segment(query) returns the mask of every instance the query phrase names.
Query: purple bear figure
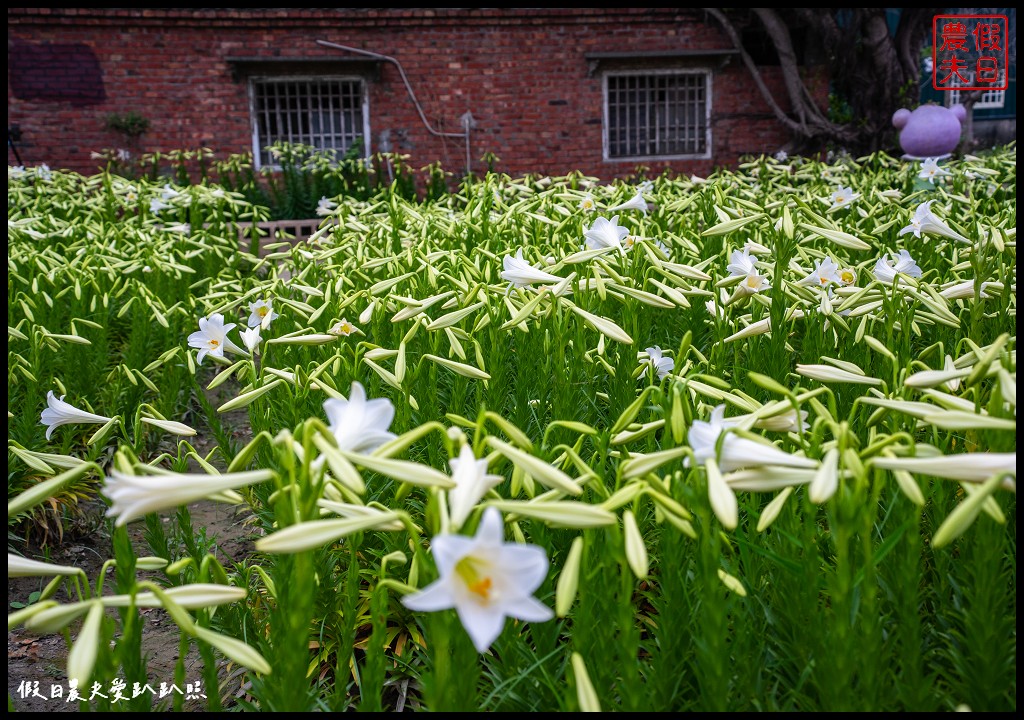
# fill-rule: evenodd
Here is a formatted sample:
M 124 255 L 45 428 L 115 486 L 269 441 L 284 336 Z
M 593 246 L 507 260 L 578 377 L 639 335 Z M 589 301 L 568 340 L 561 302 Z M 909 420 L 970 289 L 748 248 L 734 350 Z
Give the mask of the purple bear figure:
M 961 126 L 966 117 L 966 110 L 962 105 L 956 104 L 949 108 L 938 105 L 929 104 L 920 106 L 912 112 L 904 108 L 896 111 L 892 118 L 892 123 L 900 132 L 899 139 L 901 147 L 908 158 L 915 159 L 948 157 L 956 148 L 960 141 Z

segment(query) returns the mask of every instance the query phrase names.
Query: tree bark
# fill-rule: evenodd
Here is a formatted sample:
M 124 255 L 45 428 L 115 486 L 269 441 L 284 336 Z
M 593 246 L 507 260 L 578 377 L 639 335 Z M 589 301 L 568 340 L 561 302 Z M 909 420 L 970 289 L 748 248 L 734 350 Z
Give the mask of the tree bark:
M 896 134 L 891 125 L 892 113 L 901 106 L 914 106 L 921 75 L 919 49 L 929 30 L 936 8 L 903 8 L 895 33 L 891 33 L 885 8 L 850 8 L 839 12 L 830 8 L 798 8 L 794 9 L 752 8 L 748 14 L 741 9 L 725 10 L 705 7 L 705 12 L 717 21 L 730 39 L 770 109 L 797 139 L 809 142 L 832 141 L 858 153 L 896 147 Z M 801 22 L 822 42 L 826 51 L 833 93 L 846 102 L 853 116 L 848 122 L 837 122 L 832 114 L 821 109 L 805 83 L 791 31 L 794 21 Z M 737 23 L 752 22 L 755 17 L 776 50 L 790 110 L 784 110 L 780 101 L 769 89 L 759 69 L 743 45 Z
M 959 148 L 962 153 L 969 153 L 973 151 L 975 146 L 974 129 L 973 109 L 975 105 L 981 98 L 985 91 L 983 90 L 973 90 L 961 92 L 961 100 L 960 104 L 965 108 L 966 113 L 963 125 L 963 133 Z

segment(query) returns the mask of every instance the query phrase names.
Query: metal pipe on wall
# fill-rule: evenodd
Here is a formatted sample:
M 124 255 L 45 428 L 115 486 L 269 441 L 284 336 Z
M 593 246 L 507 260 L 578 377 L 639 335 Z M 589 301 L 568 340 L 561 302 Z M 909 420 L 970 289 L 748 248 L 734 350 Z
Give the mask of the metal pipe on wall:
M 461 133 L 444 132 L 434 129 L 429 122 L 420 104 L 416 98 L 415 94 L 403 68 L 398 60 L 392 57 L 370 51 L 343 45 L 323 40 L 316 40 L 317 44 L 327 47 L 363 55 L 392 63 L 396 66 L 409 95 L 426 129 L 434 136 L 441 137 L 465 138 L 466 152 L 466 174 L 470 175 L 471 168 L 470 130 L 475 123 L 471 113 L 467 112 L 460 119 L 465 131 Z

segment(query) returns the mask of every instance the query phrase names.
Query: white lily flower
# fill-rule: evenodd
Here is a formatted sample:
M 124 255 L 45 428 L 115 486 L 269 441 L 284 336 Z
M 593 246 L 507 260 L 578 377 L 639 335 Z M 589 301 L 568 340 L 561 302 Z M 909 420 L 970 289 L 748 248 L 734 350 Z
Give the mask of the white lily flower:
M 188 340 L 190 347 L 199 350 L 197 361 L 201 364 L 207 353 L 216 357 L 224 357 L 225 349 L 241 355 L 246 353 L 227 337 L 227 333 L 237 325 L 233 323 L 225 325 L 223 315 L 215 313 L 206 318 L 199 318 L 200 330 L 189 335 Z
M 47 164 L 44 163 L 34 168 L 35 173 L 38 178 L 42 180 L 48 181 L 52 179 L 52 174 L 50 169 Z
M 323 217 L 331 214 L 332 212 L 338 205 L 334 202 L 330 200 L 324 195 L 319 201 L 316 210 L 316 215 Z
M 448 498 L 451 522 L 454 528 L 461 528 L 472 510 L 490 489 L 495 487 L 504 480 L 503 475 L 487 474 L 488 459 L 477 460 L 469 444 L 464 444 L 461 448 L 459 457 L 448 460 L 452 470 L 451 476 L 456 486 L 448 492 Z
M 751 249 L 748 247 L 744 247 L 743 251 L 735 250 L 730 254 L 730 261 L 727 268 L 731 276 L 746 276 L 756 272 L 755 262 L 757 258 L 751 257 Z
M 260 326 L 265 330 L 273 320 L 279 317 L 279 314 L 273 312 L 272 301 L 261 299 L 249 304 L 250 315 L 247 321 L 248 327 L 253 327 Z
M 747 274 L 743 281 L 737 286 L 738 290 L 744 294 L 750 295 L 772 288 L 766 278 L 755 271 Z
M 712 317 L 716 319 L 724 319 L 726 315 L 725 307 L 729 304 L 729 295 L 723 287 L 719 291 L 719 298 L 717 304 L 714 299 L 706 300 L 705 306 Z
M 949 172 L 939 166 L 936 158 L 927 158 L 922 162 L 922 166 L 918 177 L 922 180 L 926 180 L 933 184 L 936 178 L 952 175 Z
M 555 284 L 561 282 L 563 278 L 541 270 L 530 264 L 523 259 L 523 251 L 520 247 L 515 256 L 507 255 L 503 258 L 503 270 L 500 274 L 501 278 L 509 282 L 511 287 L 524 287 L 534 283 L 548 283 Z
M 839 283 L 844 286 L 854 286 L 857 280 L 857 271 L 853 268 L 847 267 L 838 271 L 837 276 Z
M 116 517 L 115 526 L 122 526 L 149 513 L 172 509 L 230 490 L 234 490 L 273 478 L 273 471 L 263 470 L 217 475 L 176 473 L 165 475 L 140 476 L 128 474 L 112 469 L 106 480 L 102 492 L 112 503 L 106 514 L 109 517 Z
M 328 330 L 329 334 L 348 337 L 355 332 L 358 332 L 357 328 L 344 318 L 343 318 Z
M 890 284 L 895 280 L 897 273 L 907 275 L 914 278 L 921 278 L 922 270 L 906 250 L 900 250 L 898 254 L 891 254 L 878 259 L 874 268 L 874 275 L 881 283 Z M 892 258 L 891 264 L 888 257 Z M 900 283 L 905 284 L 901 279 Z
M 104 424 L 112 420 L 111 418 L 98 415 L 78 409 L 64 401 L 65 394 L 58 400 L 52 391 L 47 392 L 47 408 L 42 411 L 40 423 L 47 426 L 45 437 L 50 441 L 54 429 L 62 425 L 73 424 Z
M 837 283 L 841 282 L 839 274 L 839 266 L 831 257 L 827 257 L 822 260 L 817 260 L 814 270 L 807 276 L 799 281 L 798 284 L 819 287 L 824 287 L 834 282 Z
M 261 341 L 260 328 L 258 327 L 251 327 L 239 332 L 243 343 L 250 353 L 254 354 L 258 352 L 258 347 Z
M 580 209 L 585 211 L 592 212 L 596 210 L 596 204 L 591 193 L 587 193 L 581 200 L 579 205 Z
M 664 379 L 674 368 L 674 361 L 672 358 L 664 357 L 660 346 L 654 346 L 644 349 L 648 357 L 646 372 L 650 372 L 652 367 L 657 374 L 659 380 Z
M 165 209 L 171 208 L 173 206 L 164 202 L 158 198 L 153 198 L 150 202 L 150 213 L 156 214 Z
M 950 392 L 954 393 L 958 390 L 962 380 L 962 378 L 956 375 L 942 385 Z M 953 372 L 957 370 L 954 360 L 950 355 L 946 354 L 944 358 L 943 369 L 946 372 Z
M 740 468 L 765 465 L 804 468 L 814 468 L 818 466 L 814 460 L 801 456 L 792 455 L 773 446 L 764 444 L 730 433 L 724 438 L 718 464 L 723 472 L 730 472 Z M 694 420 L 686 437 L 694 453 L 697 464 L 704 464 L 707 459 L 715 456 L 717 444 L 722 433 L 729 429 L 730 423 L 724 418 L 725 404 L 717 406 L 713 411 L 709 421 Z
M 646 215 L 648 211 L 648 206 L 639 189 L 632 198 L 624 203 L 613 207 L 609 209 L 609 212 L 614 212 L 624 210 L 638 210 Z
M 180 195 L 180 192 L 176 190 L 168 183 L 163 186 L 161 193 L 161 199 L 166 201 L 171 199 Z
M 618 215 L 614 215 L 610 220 L 602 217 L 597 218 L 589 229 L 585 230 L 586 246 L 592 249 L 612 247 L 618 248 L 621 253 L 625 254 L 625 249 L 622 245 L 622 241 L 629 235 L 628 229 L 618 225 Z
M 830 195 L 830 200 L 832 204 L 829 210 L 835 210 L 847 206 L 861 196 L 859 193 L 854 193 L 851 188 L 840 186 L 837 190 Z
M 909 225 L 901 229 L 897 235 L 901 236 L 908 233 L 913 233 L 915 237 L 920 238 L 923 233 L 933 234 L 967 243 L 971 243 L 969 239 L 952 230 L 944 221 L 933 213 L 930 208 L 934 201 L 927 201 L 918 206 Z
M 386 398 L 367 400 L 365 390 L 359 382 L 353 382 L 349 398 L 330 398 L 324 402 L 324 409 L 329 421 L 329 427 L 341 450 L 357 453 L 368 453 L 387 442 L 396 438 L 395 434 L 387 431 L 395 415 L 395 408 L 391 401 Z
M 529 622 L 545 622 L 555 615 L 532 595 L 546 577 L 549 563 L 544 549 L 535 545 L 503 542 L 503 526 L 501 514 L 497 509 L 489 507 L 484 512 L 475 537 L 447 534 L 436 536 L 430 544 L 440 578 L 420 591 L 402 598 L 402 603 L 411 610 L 429 612 L 454 608 L 478 652 L 484 653 L 502 632 L 507 616 Z

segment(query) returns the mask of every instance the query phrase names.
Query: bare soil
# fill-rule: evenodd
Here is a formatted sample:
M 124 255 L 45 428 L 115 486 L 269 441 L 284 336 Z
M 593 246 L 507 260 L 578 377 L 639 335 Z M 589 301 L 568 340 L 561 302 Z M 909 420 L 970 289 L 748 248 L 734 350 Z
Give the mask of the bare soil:
M 67 656 L 68 646 L 61 634 L 38 635 L 20 626 L 8 632 L 8 677 L 9 709 L 25 712 L 66 712 L 80 710 L 78 702 L 68 702 Z M 82 520 L 67 528 L 60 542 L 50 541 L 44 550 L 36 544 L 19 550 L 27 557 L 82 568 L 93 586 L 104 562 L 113 555 L 103 518 L 104 506 L 98 499 L 82 505 Z M 226 568 L 243 559 L 252 551 L 251 530 L 243 525 L 246 509 L 204 500 L 189 506 L 193 527 L 206 530 L 207 538 L 216 539 L 216 556 Z M 159 693 L 160 683 L 172 684 L 179 651 L 179 630 L 162 609 L 145 609 L 138 611 L 143 620 L 143 650 L 147 657 L 148 683 Z M 28 603 L 32 593 L 43 589 L 51 578 L 8 578 L 8 612 L 14 612 L 20 604 Z M 221 416 L 221 421 L 237 441 L 243 445 L 251 439 L 247 413 L 243 410 Z M 221 658 L 221 688 L 213 689 L 203 686 L 202 693 L 219 692 L 227 709 L 240 689 L 228 679 L 226 669 Z M 144 522 L 137 521 L 129 525 L 129 533 L 138 556 L 153 555 L 144 540 Z M 237 394 L 234 383 L 226 383 L 205 394 L 215 408 Z M 194 648 L 185 660 L 186 682 L 202 681 L 202 665 Z M 199 423 L 194 423 L 200 434 L 189 439 L 200 454 L 205 456 L 214 446 L 214 441 Z M 171 708 L 171 697 L 154 697 L 153 710 Z M 185 700 L 185 710 L 203 710 L 206 706 L 204 700 Z M 59 602 L 73 601 L 62 588 L 54 598 Z M 63 698 L 51 698 L 55 686 L 60 686 Z M 176 438 L 167 440 L 167 449 L 174 454 Z M 105 682 L 104 693 L 108 692 L 112 678 L 96 678 Z M 70 627 L 72 638 L 76 637 L 80 621 Z M 109 589 L 113 584 L 111 568 L 105 586 Z M 132 687 L 121 692 L 130 695 Z

